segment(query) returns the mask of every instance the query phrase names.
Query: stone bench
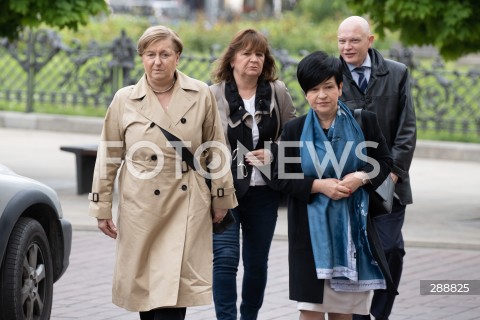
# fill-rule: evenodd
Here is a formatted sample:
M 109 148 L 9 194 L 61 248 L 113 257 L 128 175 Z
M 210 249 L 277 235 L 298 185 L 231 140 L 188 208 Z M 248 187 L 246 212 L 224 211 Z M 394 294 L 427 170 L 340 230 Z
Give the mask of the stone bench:
M 64 146 L 61 146 L 59 150 L 75 153 L 76 165 L 77 192 L 77 194 L 85 194 L 90 192 L 92 185 L 93 175 L 97 153 L 98 145 L 68 145 Z

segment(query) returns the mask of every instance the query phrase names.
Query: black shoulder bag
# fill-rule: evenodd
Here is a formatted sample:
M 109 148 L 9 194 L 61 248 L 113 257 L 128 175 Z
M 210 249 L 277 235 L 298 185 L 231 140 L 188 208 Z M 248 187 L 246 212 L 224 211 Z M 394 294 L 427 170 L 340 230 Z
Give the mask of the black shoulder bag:
M 159 126 L 159 127 L 169 142 L 173 142 L 174 141 L 182 143 L 181 153 L 179 153 L 182 159 L 192 170 L 196 170 L 195 164 L 195 160 L 193 154 L 184 146 L 182 141 L 177 137 L 166 130 Z M 230 226 L 236 221 L 233 214 L 229 208 L 223 220 L 217 223 L 213 223 L 213 233 L 218 234 L 222 233 Z M 211 190 L 211 183 L 210 179 L 205 178 L 206 182 Z M 219 197 L 223 196 L 223 194 L 218 194 Z M 176 148 L 178 153 L 179 148 Z M 213 216 L 213 209 L 212 214 Z

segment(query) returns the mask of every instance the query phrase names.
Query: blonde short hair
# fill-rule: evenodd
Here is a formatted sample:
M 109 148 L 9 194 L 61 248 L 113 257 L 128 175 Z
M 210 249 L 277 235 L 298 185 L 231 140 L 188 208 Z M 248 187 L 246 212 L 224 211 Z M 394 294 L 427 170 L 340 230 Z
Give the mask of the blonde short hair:
M 147 28 L 139 39 L 137 45 L 137 53 L 142 56 L 146 48 L 151 44 L 159 40 L 171 39 L 175 47 L 177 52 L 181 54 L 183 50 L 183 43 L 178 34 L 171 29 L 161 25 L 157 25 L 159 26 L 154 26 Z

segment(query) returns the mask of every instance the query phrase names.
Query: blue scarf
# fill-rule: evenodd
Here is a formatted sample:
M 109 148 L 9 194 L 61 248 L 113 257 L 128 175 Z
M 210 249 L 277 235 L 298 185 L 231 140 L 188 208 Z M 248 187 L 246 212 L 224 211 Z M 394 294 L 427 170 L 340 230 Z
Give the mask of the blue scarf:
M 367 191 L 360 187 L 350 197 L 338 200 L 333 200 L 323 194 L 319 193 L 312 195 L 312 200 L 307 206 L 310 232 L 317 277 L 321 279 L 329 279 L 333 290 L 340 291 L 346 291 L 357 292 L 378 289 L 385 289 L 386 285 L 383 275 L 371 252 L 368 242 L 366 228 L 366 222 L 369 200 Z M 301 161 L 302 169 L 305 175 L 320 178 L 335 178 L 339 179 L 349 173 L 356 171 L 366 163 L 355 155 L 355 148 L 365 141 L 363 133 L 350 111 L 340 100 L 336 117 L 326 136 L 315 113 L 312 109 L 308 112 L 300 139 L 303 143 L 301 150 Z M 365 156 L 365 147 L 360 150 Z

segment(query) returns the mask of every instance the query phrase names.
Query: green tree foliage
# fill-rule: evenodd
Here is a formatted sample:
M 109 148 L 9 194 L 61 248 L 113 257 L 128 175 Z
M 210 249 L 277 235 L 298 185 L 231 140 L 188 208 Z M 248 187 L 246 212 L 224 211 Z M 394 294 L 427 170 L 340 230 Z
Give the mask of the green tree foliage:
M 400 40 L 406 45 L 435 45 L 444 59 L 453 60 L 467 54 L 480 51 L 480 5 L 478 0 L 424 0 L 410 1 L 388 0 L 346 0 L 347 5 L 358 14 L 368 14 L 368 15 L 380 36 L 384 36 L 386 28 L 392 31 L 400 31 Z
M 108 12 L 108 6 L 105 0 L 10 0 L 0 0 L 0 37 L 7 37 L 11 39 L 17 38 L 20 32 L 26 27 L 35 27 L 44 24 L 54 27 L 65 28 L 76 30 L 79 25 L 85 25 L 88 21 L 90 16 Z
M 308 16 L 312 22 L 320 22 L 326 19 L 338 18 L 340 19 L 344 16 L 348 16 L 350 12 L 344 1 L 320 0 L 302 0 L 298 2 L 295 10 L 302 15 Z

